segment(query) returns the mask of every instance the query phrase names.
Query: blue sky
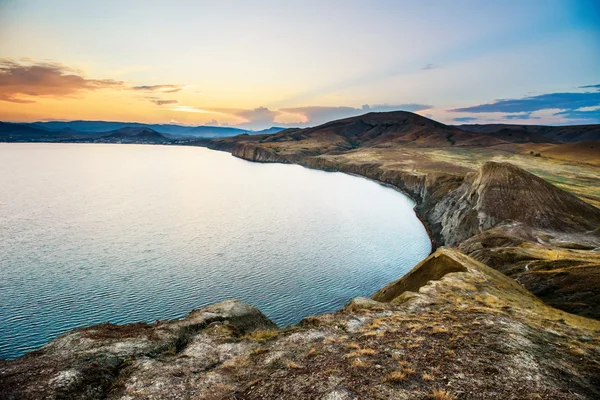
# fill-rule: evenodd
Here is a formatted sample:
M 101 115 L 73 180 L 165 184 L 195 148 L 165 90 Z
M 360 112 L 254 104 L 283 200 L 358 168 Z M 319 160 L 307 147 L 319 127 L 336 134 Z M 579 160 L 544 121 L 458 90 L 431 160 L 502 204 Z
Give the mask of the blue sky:
M 482 122 L 569 124 L 600 123 L 600 1 L 556 1 L 546 0 L 485 2 L 481 1 L 231 1 L 16 1 L 0 1 L 0 120 L 28 121 L 46 119 L 92 119 L 232 125 L 258 129 L 273 125 L 307 126 L 368 111 L 409 110 L 447 123 Z

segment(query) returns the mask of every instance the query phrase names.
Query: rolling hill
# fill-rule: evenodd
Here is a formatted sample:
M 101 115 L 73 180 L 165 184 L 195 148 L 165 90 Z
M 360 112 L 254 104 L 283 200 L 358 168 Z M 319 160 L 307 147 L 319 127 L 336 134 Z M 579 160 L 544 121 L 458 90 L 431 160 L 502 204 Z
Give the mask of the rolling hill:
M 545 137 L 547 142 L 557 142 L 568 143 L 588 141 L 600 141 L 600 125 L 581 125 L 559 126 L 523 125 L 501 124 L 466 124 L 457 126 L 462 130 L 490 135 L 501 138 L 511 134 L 518 138 L 528 138 L 528 141 L 543 142 Z

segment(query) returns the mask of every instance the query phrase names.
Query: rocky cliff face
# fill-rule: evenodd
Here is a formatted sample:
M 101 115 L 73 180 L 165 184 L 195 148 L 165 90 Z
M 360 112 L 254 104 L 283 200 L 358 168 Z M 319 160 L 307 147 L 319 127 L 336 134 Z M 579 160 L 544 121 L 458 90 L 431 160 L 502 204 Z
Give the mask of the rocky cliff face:
M 274 152 L 266 148 L 262 147 L 258 145 L 246 143 L 242 143 L 234 146 L 231 151 L 232 155 L 236 157 L 255 162 L 276 163 L 287 163 L 289 162 L 286 158 L 279 156 Z

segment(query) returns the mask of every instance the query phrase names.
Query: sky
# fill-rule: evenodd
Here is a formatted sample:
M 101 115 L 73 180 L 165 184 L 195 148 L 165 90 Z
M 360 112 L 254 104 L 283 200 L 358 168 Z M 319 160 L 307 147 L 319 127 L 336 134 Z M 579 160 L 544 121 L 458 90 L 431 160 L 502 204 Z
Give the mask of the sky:
M 340 0 L 238 1 L 136 1 L 0 0 L 0 121 L 96 120 L 236 126 L 246 129 L 261 129 L 273 126 L 312 126 L 336 119 L 377 111 L 407 110 L 450 124 L 477 123 L 575 124 L 600 123 L 600 4 L 597 0 L 461 1 Z

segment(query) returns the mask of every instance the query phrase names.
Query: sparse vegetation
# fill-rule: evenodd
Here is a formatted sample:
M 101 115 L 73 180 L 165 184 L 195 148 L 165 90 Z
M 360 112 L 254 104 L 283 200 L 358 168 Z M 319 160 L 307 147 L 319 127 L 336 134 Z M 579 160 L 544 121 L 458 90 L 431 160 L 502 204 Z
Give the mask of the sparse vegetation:
M 279 333 L 278 331 L 274 330 L 257 330 L 243 336 L 244 339 L 247 339 L 259 342 L 263 342 L 271 340 L 277 337 Z
M 449 392 L 449 391 L 442 389 L 434 389 L 430 395 L 431 400 L 456 400 L 456 397 Z
M 431 332 L 433 334 L 447 333 L 449 332 L 448 328 L 439 326 L 434 326 Z
M 376 351 L 372 349 L 362 349 L 355 351 L 346 355 L 346 358 L 361 357 L 359 356 L 369 355 L 367 356 L 375 355 L 376 353 Z
M 394 383 L 401 383 L 407 380 L 407 375 L 403 372 L 399 371 L 395 371 L 386 376 L 384 380 L 385 382 Z
M 423 373 L 422 375 L 422 379 L 425 381 L 434 381 L 435 379 L 435 377 L 431 374 L 427 373 Z
M 365 368 L 369 366 L 370 365 L 366 362 L 358 358 L 357 358 L 352 361 L 351 366 L 355 368 Z

